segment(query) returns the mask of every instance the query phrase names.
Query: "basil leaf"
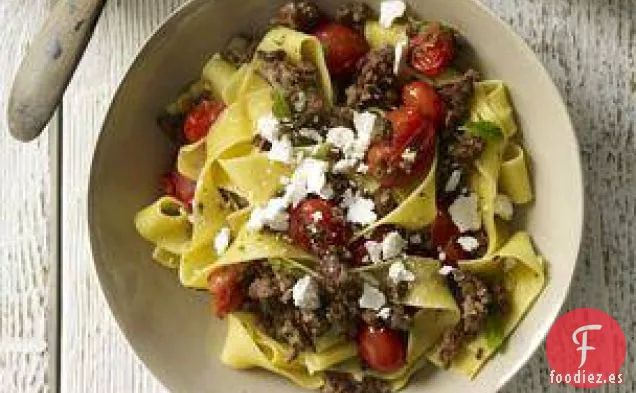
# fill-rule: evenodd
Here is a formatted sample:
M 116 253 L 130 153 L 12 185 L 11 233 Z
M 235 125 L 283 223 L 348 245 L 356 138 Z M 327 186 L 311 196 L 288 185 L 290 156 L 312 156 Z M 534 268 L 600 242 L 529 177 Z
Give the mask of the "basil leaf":
M 291 116 L 291 110 L 280 88 L 274 88 L 272 95 L 273 104 L 272 111 L 275 117 L 279 119 L 289 119 Z
M 493 314 L 488 317 L 486 321 L 485 330 L 486 338 L 488 346 L 493 349 L 498 347 L 503 342 L 504 338 L 503 324 L 499 314 Z
M 488 121 L 480 120 L 482 121 L 470 122 L 461 127 L 460 129 L 467 131 L 474 135 L 490 140 L 498 140 L 503 138 L 503 133 L 500 127 L 496 124 L 492 122 Z

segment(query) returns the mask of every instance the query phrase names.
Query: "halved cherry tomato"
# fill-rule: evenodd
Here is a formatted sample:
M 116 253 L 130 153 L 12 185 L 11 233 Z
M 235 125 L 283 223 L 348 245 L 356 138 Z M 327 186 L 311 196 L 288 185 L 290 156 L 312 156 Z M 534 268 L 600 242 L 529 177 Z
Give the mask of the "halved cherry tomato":
M 445 105 L 440 96 L 432 86 L 422 81 L 414 81 L 404 86 L 402 90 L 402 100 L 405 105 L 418 108 L 423 115 L 431 119 L 436 126 L 440 126 L 444 121 L 446 114 Z
M 296 208 L 291 211 L 289 233 L 294 243 L 311 252 L 322 255 L 332 246 L 337 245 L 347 244 L 351 235 L 350 230 L 338 208 L 331 202 L 323 199 L 314 198 L 301 201 Z
M 166 194 L 174 197 L 181 201 L 188 206 L 191 204 L 194 197 L 196 186 L 196 182 L 182 175 L 177 171 L 173 171 L 161 178 L 161 183 L 163 190 Z
M 213 305 L 216 316 L 220 318 L 224 318 L 229 313 L 239 308 L 243 303 L 245 298 L 245 294 L 241 285 L 241 280 L 242 268 L 234 266 L 230 266 L 214 270 L 208 278 L 208 288 L 214 299 Z
M 364 325 L 360 331 L 358 339 L 359 351 L 359 356 L 367 365 L 375 370 L 382 372 L 391 372 L 399 369 L 405 364 L 406 358 L 406 347 L 405 342 L 401 335 L 397 331 L 386 328 L 377 328 L 372 326 Z
M 444 29 L 437 23 L 430 24 L 426 31 L 417 35 L 409 41 L 410 59 L 411 65 L 426 76 L 433 77 L 439 76 L 443 71 L 452 61 L 455 55 L 455 43 L 452 33 Z
M 344 25 L 335 23 L 330 23 L 321 26 L 313 33 L 322 44 L 325 52 L 327 66 L 332 76 L 341 77 L 353 74 L 356 64 L 360 58 L 368 52 L 369 46 L 365 38 L 358 32 Z
M 212 124 L 216 121 L 218 117 L 224 109 L 224 105 L 217 101 L 203 100 L 187 114 L 183 128 L 184 136 L 189 143 L 193 143 L 202 139 L 207 135 Z

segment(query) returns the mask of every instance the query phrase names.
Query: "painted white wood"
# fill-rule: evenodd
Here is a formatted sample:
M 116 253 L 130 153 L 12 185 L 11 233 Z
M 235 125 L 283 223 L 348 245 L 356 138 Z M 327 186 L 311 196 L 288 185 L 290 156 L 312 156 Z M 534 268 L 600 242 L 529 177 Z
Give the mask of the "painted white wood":
M 567 100 L 581 143 L 588 198 L 585 238 L 577 274 L 566 308 L 595 307 L 608 311 L 618 319 L 627 334 L 629 357 L 624 368 L 626 384 L 620 386 L 606 387 L 599 391 L 624 393 L 634 391 L 634 358 L 635 346 L 633 316 L 636 312 L 634 299 L 636 232 L 634 217 L 636 213 L 636 142 L 635 138 L 636 88 L 635 64 L 636 52 L 634 21 L 636 2 L 628 0 L 482 0 L 511 25 L 538 53 Z M 165 392 L 163 388 L 137 360 L 114 323 L 100 291 L 92 265 L 87 232 L 85 201 L 91 156 L 98 131 L 113 93 L 138 48 L 155 27 L 184 0 L 127 0 L 108 2 L 85 59 L 68 91 L 64 104 L 63 135 L 63 246 L 62 355 L 61 393 L 102 392 Z M 537 391 L 570 392 L 574 389 L 548 385 L 548 366 L 542 348 L 504 391 L 533 393 Z
M 23 0 L 1 0 L 0 5 L 0 91 L 0 185 L 0 289 L 0 391 L 10 393 L 47 392 L 51 365 L 49 361 L 47 334 L 51 332 L 47 323 L 48 309 L 54 305 L 49 302 L 49 285 L 54 266 L 50 256 L 52 241 L 51 230 L 54 226 L 50 219 L 52 195 L 50 185 L 52 169 L 49 154 L 49 142 L 46 135 L 28 146 L 12 140 L 8 131 L 5 110 L 12 79 L 30 39 L 34 36 L 43 20 L 48 8 L 49 0 L 30 0 L 27 5 Z

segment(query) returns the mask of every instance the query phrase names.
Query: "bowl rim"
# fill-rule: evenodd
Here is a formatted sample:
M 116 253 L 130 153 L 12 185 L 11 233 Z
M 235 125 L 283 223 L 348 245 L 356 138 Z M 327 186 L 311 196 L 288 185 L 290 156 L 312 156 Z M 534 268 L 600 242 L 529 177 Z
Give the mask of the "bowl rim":
M 161 35 L 166 34 L 170 28 L 177 24 L 179 17 L 193 12 L 207 2 L 215 3 L 228 0 L 189 0 L 174 9 L 143 41 L 134 58 L 129 64 L 110 101 L 108 109 L 101 124 L 91 163 L 88 187 L 87 208 L 87 216 L 92 260 L 101 291 L 106 299 L 109 310 L 126 342 L 132 349 L 134 354 L 157 381 L 164 385 L 164 377 L 151 368 L 147 366 L 146 354 L 141 353 L 135 345 L 119 314 L 113 312 L 114 297 L 107 289 L 102 272 L 104 264 L 98 257 L 99 240 L 93 229 L 96 224 L 94 196 L 94 187 L 101 155 L 100 148 L 104 142 L 107 126 L 112 122 L 114 105 L 121 97 L 123 90 L 134 70 L 140 67 L 142 61 L 152 50 Z M 570 134 L 572 141 L 571 147 L 576 158 L 575 162 L 576 172 L 572 173 L 578 186 L 575 203 L 579 205 L 576 217 L 572 217 L 572 228 L 576 230 L 575 237 L 576 244 L 573 255 L 574 260 L 568 272 L 569 279 L 556 298 L 559 305 L 545 315 L 547 321 L 552 325 L 565 306 L 570 294 L 581 254 L 583 232 L 585 221 L 585 179 L 583 174 L 580 143 L 567 105 L 553 78 L 537 54 L 530 46 L 513 28 L 510 24 L 502 19 L 490 8 L 478 0 L 461 0 L 477 8 L 504 29 L 515 42 L 518 48 L 547 78 L 549 93 L 558 98 L 559 112 L 566 114 L 567 130 L 561 130 Z M 530 361 L 546 338 L 550 328 L 544 328 L 536 332 L 540 339 L 528 345 L 527 350 L 515 360 L 514 364 L 492 388 L 495 393 L 511 382 L 514 376 Z M 407 5 L 411 0 L 403 0 Z M 544 288 L 551 282 L 547 281 Z

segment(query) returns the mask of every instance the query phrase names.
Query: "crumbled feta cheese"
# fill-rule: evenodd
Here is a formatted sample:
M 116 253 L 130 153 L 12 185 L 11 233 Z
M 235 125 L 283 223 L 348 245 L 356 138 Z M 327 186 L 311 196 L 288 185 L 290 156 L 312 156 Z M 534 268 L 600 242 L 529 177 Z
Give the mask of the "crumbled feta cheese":
M 389 269 L 388 275 L 391 280 L 396 283 L 405 282 L 411 282 L 415 280 L 415 275 L 411 271 L 407 270 L 404 264 L 400 261 L 392 263 Z
M 442 251 L 440 251 L 438 255 L 438 259 L 441 261 L 445 261 L 447 257 L 446 253 Z
M 357 133 L 357 138 L 354 144 L 352 154 L 357 158 L 361 160 L 363 159 L 368 149 L 372 139 L 377 116 L 370 112 L 354 112 L 354 127 Z
M 320 300 L 317 285 L 310 275 L 306 275 L 297 281 L 292 290 L 292 296 L 296 307 L 307 310 L 314 310 L 320 308 Z
M 273 140 L 271 148 L 268 154 L 269 160 L 282 162 L 288 164 L 292 163 L 293 159 L 293 148 L 290 139 L 286 136 L 285 136 L 279 140 Z
M 394 66 L 393 71 L 395 75 L 399 75 L 400 65 L 401 65 L 405 47 L 407 46 L 408 42 L 403 40 L 398 42 L 397 42 L 395 46 L 394 61 Z
M 329 130 L 327 134 L 326 141 L 332 145 L 336 147 L 342 151 L 346 154 L 351 148 L 354 142 L 355 138 L 354 131 L 348 128 L 344 127 L 336 127 Z
M 347 221 L 363 225 L 369 225 L 377 220 L 377 215 L 374 211 L 374 202 L 370 199 L 364 198 L 360 196 L 355 196 L 348 207 L 346 217 Z
M 285 194 L 283 198 L 294 206 L 304 199 L 310 192 L 322 196 L 329 200 L 333 196 L 333 192 L 326 183 L 326 174 L 328 167 L 328 162 L 311 158 L 307 158 L 302 160 L 294 172 L 290 180 L 285 189 Z
M 391 314 L 391 309 L 388 307 L 384 307 L 380 309 L 380 311 L 375 315 L 380 318 L 386 320 L 387 320 L 390 318 Z
M 333 168 L 333 172 L 337 174 L 341 173 L 345 173 L 348 172 L 354 168 L 357 163 L 357 160 L 353 159 L 346 159 L 346 158 L 338 161 L 334 164 Z
M 455 270 L 456 269 L 451 266 L 447 265 L 445 265 L 439 269 L 438 272 L 440 275 L 447 276 Z
M 288 202 L 283 198 L 273 198 L 263 207 L 256 207 L 252 212 L 247 224 L 247 228 L 253 231 L 259 231 L 265 226 L 267 226 L 273 230 L 278 231 L 287 231 L 289 224 L 289 215 L 287 212 Z
M 445 191 L 448 192 L 454 192 L 457 188 L 460 182 L 462 174 L 460 170 L 453 170 L 445 186 Z
M 369 166 L 368 165 L 364 163 L 360 163 L 358 166 L 357 172 L 362 174 L 366 174 L 368 172 L 369 168 Z
M 471 252 L 478 249 L 480 245 L 478 240 L 474 237 L 470 236 L 462 236 L 457 239 L 457 243 L 462 247 L 462 249 L 468 252 Z
M 228 247 L 230 242 L 230 229 L 227 227 L 222 227 L 218 232 L 215 237 L 214 244 L 215 250 L 217 255 L 222 255 Z
M 279 133 L 279 121 L 271 112 L 267 115 L 262 117 L 257 120 L 257 131 L 263 138 L 272 143 L 278 139 Z
M 386 1 L 382 1 L 380 7 L 380 15 L 379 22 L 382 27 L 386 29 L 390 28 L 394 21 L 394 20 L 403 16 L 406 10 L 406 6 L 404 2 L 400 0 L 388 0 Z
M 404 161 L 409 163 L 413 163 L 415 161 L 417 154 L 417 152 L 408 148 L 402 153 L 402 155 L 401 156 Z
M 323 213 L 320 211 L 315 211 L 311 216 L 313 221 L 315 222 L 319 222 L 319 221 L 323 220 Z
M 387 234 L 384 238 L 382 242 L 382 255 L 384 260 L 389 260 L 393 258 L 398 257 L 403 251 L 407 244 L 405 240 L 402 237 L 396 230 Z
M 353 203 L 355 199 L 354 193 L 353 193 L 352 189 L 346 189 L 342 196 L 342 203 L 341 201 L 340 207 L 344 209 L 348 209 Z
M 511 220 L 514 213 L 514 210 L 512 202 L 508 196 L 503 194 L 498 194 L 494 201 L 494 213 L 500 217 L 506 220 Z
M 459 196 L 451 205 L 448 210 L 452 220 L 462 233 L 473 230 L 475 231 L 481 229 L 481 217 L 479 213 L 479 198 L 474 192 L 467 196 Z
M 366 309 L 379 310 L 386 304 L 386 298 L 384 294 L 378 289 L 372 286 L 365 282 L 363 287 L 363 291 L 362 295 L 359 300 L 359 304 L 360 308 Z
M 375 264 L 382 262 L 382 244 L 378 242 L 374 241 L 367 241 L 363 244 L 367 252 L 371 262 Z
M 314 141 L 318 143 L 323 143 L 324 139 L 322 135 L 316 130 L 315 129 L 303 128 L 298 131 L 300 135 L 306 138 Z
M 409 242 L 413 244 L 421 244 L 422 242 L 422 236 L 419 234 L 414 234 L 409 237 Z

